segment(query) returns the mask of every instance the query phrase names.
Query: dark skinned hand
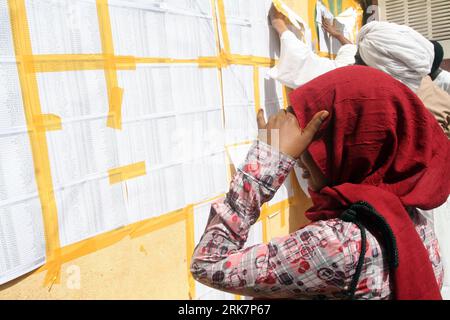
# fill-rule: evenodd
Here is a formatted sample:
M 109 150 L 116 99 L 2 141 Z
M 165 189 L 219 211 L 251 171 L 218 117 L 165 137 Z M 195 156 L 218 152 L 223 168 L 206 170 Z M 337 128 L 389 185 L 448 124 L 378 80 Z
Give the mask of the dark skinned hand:
M 259 133 L 259 139 L 274 147 L 283 153 L 290 156 L 295 159 L 298 159 L 313 141 L 314 137 L 320 128 L 324 120 L 329 116 L 329 112 L 325 111 L 318 112 L 304 129 L 300 128 L 298 121 L 293 112 L 292 108 L 286 110 L 282 110 L 275 115 L 271 116 L 267 122 L 265 121 L 264 112 L 261 108 L 258 113 L 257 118 Z

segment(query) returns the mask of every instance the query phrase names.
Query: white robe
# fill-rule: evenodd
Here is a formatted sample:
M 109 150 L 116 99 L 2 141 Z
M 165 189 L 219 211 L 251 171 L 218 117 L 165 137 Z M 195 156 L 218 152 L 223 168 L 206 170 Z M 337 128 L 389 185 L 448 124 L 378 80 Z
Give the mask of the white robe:
M 294 33 L 288 30 L 283 33 L 280 38 L 281 45 L 280 58 L 277 65 L 269 71 L 269 76 L 290 88 L 295 89 L 315 78 L 321 75 L 337 68 L 355 64 L 355 57 L 357 49 L 356 45 L 345 45 L 341 47 L 337 55 L 336 60 L 320 57 L 312 51 L 310 47 L 297 38 Z
M 450 72 L 443 70 L 442 71 L 434 81 L 437 86 L 438 86 L 449 94 L 450 94 Z
M 429 211 L 425 211 L 419 210 L 424 216 L 431 220 L 434 226 L 435 234 L 439 244 L 440 251 L 440 255 L 442 260 L 444 271 L 444 277 L 443 286 L 441 292 L 443 299 L 450 300 L 450 232 L 449 234 L 450 226 L 450 197 L 443 205 L 438 208 Z

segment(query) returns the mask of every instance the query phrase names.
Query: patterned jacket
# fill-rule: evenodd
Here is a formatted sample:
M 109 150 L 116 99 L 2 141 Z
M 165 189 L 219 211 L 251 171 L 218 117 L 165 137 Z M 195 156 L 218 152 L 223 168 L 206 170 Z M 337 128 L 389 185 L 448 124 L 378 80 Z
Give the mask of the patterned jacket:
M 229 191 L 224 198 L 218 200 L 213 203 L 206 229 L 194 252 L 191 267 L 191 272 L 196 280 L 208 286 L 231 293 L 259 298 L 280 299 L 343 299 L 349 288 L 360 253 L 361 235 L 359 228 L 355 224 L 337 219 L 314 222 L 287 236 L 272 239 L 268 244 L 260 244 L 247 248 L 243 248 L 251 226 L 258 220 L 261 206 L 272 198 L 293 168 L 296 161 L 288 156 L 278 152 L 267 144 L 258 141 L 251 148 L 244 163 L 233 178 Z M 390 299 L 392 295 L 390 277 L 384 250 L 376 238 L 367 230 L 367 250 L 362 272 L 357 288 L 355 298 L 360 299 Z M 439 253 L 439 247 L 430 222 L 416 210 L 412 216 L 416 229 L 428 251 L 439 286 L 443 285 L 443 269 Z

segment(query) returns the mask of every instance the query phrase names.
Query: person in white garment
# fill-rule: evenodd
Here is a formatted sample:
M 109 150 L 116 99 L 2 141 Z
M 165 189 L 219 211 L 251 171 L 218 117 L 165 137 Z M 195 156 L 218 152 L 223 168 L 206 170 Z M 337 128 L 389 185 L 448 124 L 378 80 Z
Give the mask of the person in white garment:
M 438 85 L 436 79 L 432 80 L 441 63 L 443 55 L 443 51 L 439 44 L 433 43 L 410 27 L 393 23 L 377 21 L 373 21 L 364 26 L 360 31 L 357 38 L 358 52 L 360 58 L 365 65 L 378 69 L 387 73 L 406 85 L 419 96 L 424 104 L 434 115 L 436 119 L 441 125 L 446 134 L 450 136 L 450 95 Z M 446 75 L 442 71 L 441 75 Z
M 358 52 L 365 65 L 378 69 L 387 73 L 406 85 L 415 92 L 419 89 L 422 79 L 430 73 L 434 60 L 434 47 L 432 43 L 419 33 L 410 27 L 393 23 L 381 21 L 372 21 L 364 26 L 360 31 L 357 38 Z
M 332 21 L 324 19 L 322 25 L 325 31 L 340 41 L 343 46 L 339 50 L 335 60 L 333 60 L 319 56 L 312 51 L 311 47 L 300 40 L 293 32 L 288 29 L 286 19 L 284 15 L 276 10 L 272 5 L 269 16 L 272 25 L 279 35 L 281 44 L 280 57 L 278 64 L 269 71 L 269 76 L 290 88 L 295 89 L 315 78 L 325 73 L 337 68 L 355 64 L 355 55 L 357 52 L 357 47 L 336 30 Z
M 429 75 L 436 85 L 449 94 L 450 94 L 450 72 L 449 72 L 439 67 L 442 63 L 444 55 L 444 51 L 442 45 L 437 41 L 431 41 L 434 46 L 435 56 L 431 72 Z

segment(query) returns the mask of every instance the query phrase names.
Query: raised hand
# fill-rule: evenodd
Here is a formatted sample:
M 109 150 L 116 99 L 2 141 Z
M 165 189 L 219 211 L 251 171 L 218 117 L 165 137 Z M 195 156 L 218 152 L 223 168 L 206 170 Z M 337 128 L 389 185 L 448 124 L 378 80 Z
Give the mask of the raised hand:
M 262 109 L 258 112 L 257 119 L 258 127 L 260 134 L 258 138 L 276 148 L 281 152 L 290 156 L 297 160 L 310 145 L 323 122 L 329 116 L 329 112 L 325 111 L 318 112 L 304 129 L 300 128 L 297 118 L 291 113 L 285 110 L 283 110 L 269 118 L 268 122 L 265 121 L 264 112 Z

